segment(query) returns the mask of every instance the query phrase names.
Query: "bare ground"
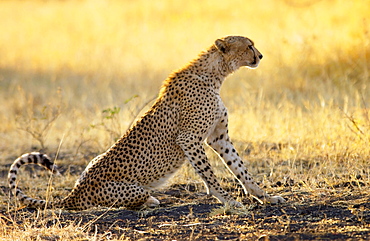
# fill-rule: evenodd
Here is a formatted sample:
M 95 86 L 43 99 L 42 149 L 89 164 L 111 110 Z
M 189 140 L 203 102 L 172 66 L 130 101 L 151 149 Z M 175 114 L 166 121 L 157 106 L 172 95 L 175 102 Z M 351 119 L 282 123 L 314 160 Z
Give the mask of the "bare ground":
M 231 209 L 220 204 L 211 196 L 199 191 L 199 184 L 179 185 L 174 185 L 164 190 L 153 193 L 161 202 L 160 207 L 154 209 L 136 210 L 114 209 L 106 209 L 98 208 L 79 212 L 54 210 L 44 213 L 46 226 L 58 225 L 63 228 L 73 223 L 78 225 L 94 236 L 103 239 L 119 238 L 125 240 L 247 240 L 367 240 L 370 236 L 370 199 L 368 188 L 360 181 L 358 182 L 345 182 L 333 187 L 311 192 L 302 191 L 299 185 L 293 183 L 285 184 L 277 183 L 279 190 L 287 200 L 287 204 L 273 205 L 261 205 L 245 197 L 241 198 L 247 207 L 240 209 Z M 22 220 L 39 215 L 36 210 L 26 208 L 12 212 L 3 205 L 0 214 L 3 223 L 10 225 L 15 222 L 22 225 Z M 57 240 L 61 238 L 57 235 L 49 233 L 37 237 L 43 240 Z M 1 187 L 4 194 L 8 192 L 7 187 Z

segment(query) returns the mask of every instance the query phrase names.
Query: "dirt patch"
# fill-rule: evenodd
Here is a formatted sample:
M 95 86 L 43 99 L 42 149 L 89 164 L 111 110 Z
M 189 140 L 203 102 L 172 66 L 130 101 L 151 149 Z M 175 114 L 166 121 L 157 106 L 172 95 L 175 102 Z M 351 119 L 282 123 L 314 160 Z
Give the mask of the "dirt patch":
M 299 189 L 293 191 L 291 187 L 281 190 L 288 202 L 281 205 L 259 205 L 246 198 L 242 200 L 247 206 L 242 209 L 230 209 L 220 204 L 211 196 L 198 191 L 197 185 L 174 185 L 165 190 L 153 193 L 161 202 L 160 208 L 141 210 L 109 209 L 98 208 L 79 212 L 71 211 L 50 211 L 45 215 L 46 225 L 51 226 L 57 224 L 63 227 L 72 223 L 77 224 L 95 236 L 108 239 L 117 238 L 128 240 L 241 240 L 248 239 L 271 240 L 315 240 L 319 239 L 330 240 L 365 239 L 370 236 L 370 197 L 365 188 L 349 188 L 344 185 L 336 189 L 317 192 L 304 192 Z M 3 209 L 0 216 L 4 222 L 10 223 L 16 216 L 31 217 L 37 211 L 33 209 L 23 209 L 16 212 L 8 212 Z M 42 239 L 58 238 L 54 236 L 42 235 Z M 3 186 L 4 194 L 7 190 Z

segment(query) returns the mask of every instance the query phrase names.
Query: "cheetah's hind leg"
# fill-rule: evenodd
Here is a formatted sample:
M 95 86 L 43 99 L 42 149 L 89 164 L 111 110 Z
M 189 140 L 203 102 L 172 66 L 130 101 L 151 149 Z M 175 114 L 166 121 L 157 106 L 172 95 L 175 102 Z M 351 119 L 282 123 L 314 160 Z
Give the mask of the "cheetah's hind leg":
M 95 198 L 96 198 L 98 205 L 106 206 L 125 207 L 130 209 L 133 208 L 135 209 L 143 205 L 147 207 L 154 207 L 159 205 L 159 201 L 153 197 L 149 195 L 149 192 L 141 186 L 134 184 L 130 184 L 122 182 L 116 182 L 108 181 L 104 183 L 101 183 L 101 187 L 100 191 Z

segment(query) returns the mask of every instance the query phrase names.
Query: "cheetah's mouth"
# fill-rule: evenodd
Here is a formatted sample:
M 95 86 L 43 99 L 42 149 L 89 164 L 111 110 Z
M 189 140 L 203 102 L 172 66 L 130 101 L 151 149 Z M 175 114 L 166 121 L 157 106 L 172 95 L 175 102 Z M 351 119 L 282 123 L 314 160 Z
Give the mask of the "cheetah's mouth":
M 257 64 L 256 56 L 255 58 L 254 56 L 254 61 L 250 64 L 253 66 Z
M 255 54 L 254 56 L 254 61 L 252 62 L 252 66 L 253 65 L 257 64 L 257 58 Z
M 246 66 L 250 68 L 254 68 L 258 67 L 259 63 L 259 62 L 256 57 L 254 57 L 254 61 Z
M 253 62 L 248 65 L 248 67 L 252 68 L 256 68 L 258 66 L 259 62 L 259 57 L 258 60 L 255 52 L 253 48 L 252 50 L 254 54 L 253 58 Z

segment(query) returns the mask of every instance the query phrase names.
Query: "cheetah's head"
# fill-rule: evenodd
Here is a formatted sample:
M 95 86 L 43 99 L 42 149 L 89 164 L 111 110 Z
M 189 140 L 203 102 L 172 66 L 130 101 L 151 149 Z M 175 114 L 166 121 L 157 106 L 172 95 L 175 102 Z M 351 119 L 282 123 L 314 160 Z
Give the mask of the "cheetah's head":
M 246 66 L 250 68 L 256 68 L 259 64 L 259 63 L 263 56 L 255 47 L 253 41 L 245 37 L 239 36 L 227 36 L 227 37 L 215 40 L 215 45 L 218 50 L 224 58 L 226 63 L 232 71 L 234 71 L 242 66 Z

